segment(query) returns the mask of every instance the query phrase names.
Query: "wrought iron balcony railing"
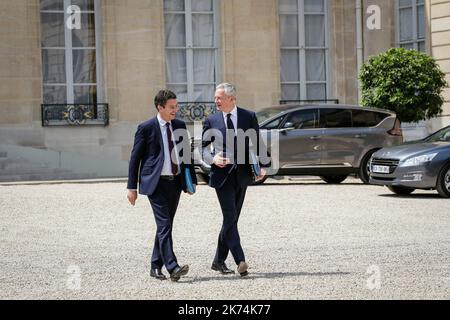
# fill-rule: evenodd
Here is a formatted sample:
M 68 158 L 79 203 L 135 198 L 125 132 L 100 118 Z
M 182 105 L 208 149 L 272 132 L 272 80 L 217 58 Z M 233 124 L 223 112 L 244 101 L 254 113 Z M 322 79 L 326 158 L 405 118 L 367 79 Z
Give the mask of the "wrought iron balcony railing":
M 102 103 L 97 104 L 41 104 L 42 122 L 42 126 L 75 126 L 98 125 L 107 126 L 109 122 L 109 113 L 108 104 Z
M 191 123 L 197 121 L 202 121 L 206 119 L 210 115 L 216 112 L 217 108 L 214 102 L 179 102 L 180 109 L 177 114 L 177 118 L 182 120 L 188 123 Z
M 329 104 L 327 103 L 335 104 L 339 104 L 339 99 L 326 99 L 322 100 L 280 100 L 280 104 L 306 104 L 310 103 L 313 104 L 324 103 Z

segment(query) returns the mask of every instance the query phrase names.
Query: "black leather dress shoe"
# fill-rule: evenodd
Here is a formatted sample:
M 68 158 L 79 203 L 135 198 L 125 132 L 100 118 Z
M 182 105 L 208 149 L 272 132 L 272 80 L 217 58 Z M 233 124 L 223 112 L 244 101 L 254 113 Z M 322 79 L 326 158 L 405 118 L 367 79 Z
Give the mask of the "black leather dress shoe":
M 159 280 L 165 280 L 167 279 L 165 275 L 162 273 L 161 269 L 151 269 L 150 274 L 150 276 L 155 278 Z
M 189 270 L 189 266 L 187 265 L 181 266 L 183 267 L 177 266 L 170 274 L 170 279 L 175 282 L 179 280 L 181 276 L 183 276 L 187 274 Z
M 232 274 L 235 272 L 232 270 L 228 269 L 225 263 L 220 264 L 218 263 L 213 263 L 211 267 L 212 270 L 221 272 L 223 274 Z

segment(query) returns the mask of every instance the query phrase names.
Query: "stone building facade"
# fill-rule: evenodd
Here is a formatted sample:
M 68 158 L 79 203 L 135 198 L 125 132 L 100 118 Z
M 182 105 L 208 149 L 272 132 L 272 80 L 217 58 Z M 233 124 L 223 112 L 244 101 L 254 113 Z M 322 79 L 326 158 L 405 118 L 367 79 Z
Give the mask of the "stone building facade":
M 282 100 L 335 100 L 347 104 L 359 104 L 357 72 L 360 65 L 371 56 L 398 45 L 427 52 L 436 59 L 450 82 L 450 0 L 126 0 L 5 0 L 0 3 L 0 155 L 2 180 L 126 176 L 128 160 L 137 124 L 155 115 L 153 97 L 160 88 L 170 87 L 177 92 L 180 102 L 211 101 L 214 85 L 224 81 L 234 83 L 238 88 L 238 103 L 255 111 L 278 103 Z M 108 104 L 107 122 L 88 121 L 85 125 L 66 126 L 44 124 L 43 104 L 78 104 Z M 450 89 L 445 89 L 444 115 L 420 125 L 419 136 L 450 124 Z M 85 109 L 84 114 L 99 116 L 100 111 Z M 76 120 L 80 115 L 80 110 L 73 108 L 72 113 Z

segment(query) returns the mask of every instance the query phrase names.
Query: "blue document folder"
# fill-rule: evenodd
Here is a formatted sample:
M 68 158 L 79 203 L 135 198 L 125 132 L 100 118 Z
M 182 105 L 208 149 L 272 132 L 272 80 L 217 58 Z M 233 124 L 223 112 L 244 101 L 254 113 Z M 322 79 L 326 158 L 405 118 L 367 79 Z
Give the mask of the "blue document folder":
M 190 170 L 189 168 L 185 168 L 185 178 L 187 190 L 190 193 L 195 193 L 196 189 L 196 187 L 193 183 L 191 175 Z
M 253 174 L 255 179 L 261 174 L 261 170 L 257 156 L 252 152 L 250 152 L 250 158 L 251 156 L 250 162 L 252 169 Z

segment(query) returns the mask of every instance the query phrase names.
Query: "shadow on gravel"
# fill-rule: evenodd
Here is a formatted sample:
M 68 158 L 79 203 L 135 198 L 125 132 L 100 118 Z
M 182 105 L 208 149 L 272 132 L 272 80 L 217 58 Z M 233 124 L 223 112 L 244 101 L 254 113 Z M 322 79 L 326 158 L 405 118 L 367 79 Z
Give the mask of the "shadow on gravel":
M 379 197 L 393 198 L 408 199 L 445 199 L 438 194 L 413 194 L 407 195 L 385 194 L 380 194 Z
M 286 272 L 282 272 L 278 273 L 251 273 L 246 277 L 241 277 L 236 274 L 232 275 L 218 275 L 210 277 L 196 277 L 182 282 L 189 283 L 211 281 L 236 281 L 258 279 L 273 279 L 294 277 L 303 276 L 335 276 L 350 275 L 350 272 L 319 272 L 315 273 L 303 272 L 291 272 L 293 273 Z

